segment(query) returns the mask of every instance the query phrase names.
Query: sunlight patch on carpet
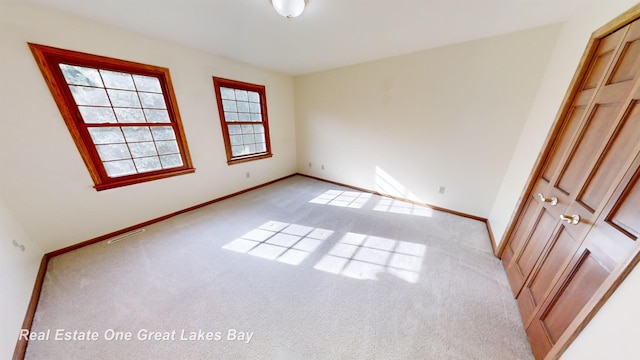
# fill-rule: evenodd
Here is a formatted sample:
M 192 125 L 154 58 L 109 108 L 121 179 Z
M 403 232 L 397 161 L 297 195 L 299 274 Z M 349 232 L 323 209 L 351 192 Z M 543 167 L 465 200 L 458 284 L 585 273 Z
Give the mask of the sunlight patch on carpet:
M 360 210 L 372 196 L 373 194 L 353 191 L 329 190 L 309 201 L 310 203 L 328 205 L 340 207 L 356 208 Z
M 426 248 L 423 244 L 401 241 L 349 232 L 344 235 L 340 240 L 314 267 L 315 269 L 356 279 L 367 280 L 377 280 L 380 273 L 388 273 L 413 284 L 418 281 Z
M 292 265 L 299 265 L 327 239 L 334 233 L 330 230 L 274 221 L 270 221 L 257 228 L 250 231 L 239 238 L 232 241 L 224 246 L 223 249 L 229 250 Z

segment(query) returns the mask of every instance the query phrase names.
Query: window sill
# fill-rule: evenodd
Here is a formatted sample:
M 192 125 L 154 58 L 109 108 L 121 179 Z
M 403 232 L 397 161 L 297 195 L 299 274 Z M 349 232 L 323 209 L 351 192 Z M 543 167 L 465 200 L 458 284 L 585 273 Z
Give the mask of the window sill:
M 170 177 L 188 174 L 195 172 L 195 168 L 189 168 L 170 172 L 150 175 L 140 178 L 134 178 L 111 181 L 107 183 L 94 185 L 94 188 L 98 191 L 100 191 L 120 187 L 151 181 Z
M 228 165 L 232 165 L 261 159 L 270 158 L 273 156 L 271 153 L 264 153 L 260 154 L 256 154 L 243 157 L 238 157 L 230 159 L 227 161 Z

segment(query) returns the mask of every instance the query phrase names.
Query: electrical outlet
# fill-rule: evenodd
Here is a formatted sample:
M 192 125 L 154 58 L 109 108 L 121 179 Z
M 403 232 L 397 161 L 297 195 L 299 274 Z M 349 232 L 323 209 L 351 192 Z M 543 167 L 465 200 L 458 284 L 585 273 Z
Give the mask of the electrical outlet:
M 312 166 L 312 164 L 310 161 L 308 164 L 309 168 L 313 167 Z
M 324 170 L 325 166 L 324 168 L 324 165 L 321 165 L 321 169 Z
M 250 178 L 250 172 L 246 172 L 246 178 Z
M 445 192 L 445 188 L 444 186 L 440 186 L 439 188 L 439 192 L 440 194 L 444 194 Z

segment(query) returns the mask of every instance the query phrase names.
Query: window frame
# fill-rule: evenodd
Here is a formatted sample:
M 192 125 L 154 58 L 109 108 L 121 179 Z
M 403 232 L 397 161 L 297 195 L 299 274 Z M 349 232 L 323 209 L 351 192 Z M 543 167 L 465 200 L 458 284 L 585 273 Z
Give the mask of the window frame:
M 213 80 L 216 99 L 227 159 L 227 164 L 229 165 L 268 158 L 273 156 L 271 148 L 266 95 L 266 86 L 213 76 Z M 251 121 L 227 121 L 223 106 L 220 88 L 222 87 L 250 91 L 258 93 L 260 98 L 261 114 L 261 122 Z M 266 150 L 262 152 L 257 152 L 245 155 L 233 156 L 228 125 L 242 125 L 244 124 L 262 124 L 264 128 Z
M 28 44 L 62 116 L 94 183 L 94 188 L 98 191 L 181 175 L 196 172 L 192 164 L 188 147 L 178 108 L 177 102 L 168 68 L 161 67 L 69 50 L 31 43 Z M 171 126 L 175 134 L 176 140 L 182 161 L 182 166 L 115 177 L 109 177 L 88 130 L 92 126 L 86 124 L 83 119 L 78 106 L 58 64 L 65 64 L 153 77 L 159 80 L 170 121 L 166 123 L 144 123 Z M 122 128 L 135 125 L 117 122 L 110 124 L 114 127 Z

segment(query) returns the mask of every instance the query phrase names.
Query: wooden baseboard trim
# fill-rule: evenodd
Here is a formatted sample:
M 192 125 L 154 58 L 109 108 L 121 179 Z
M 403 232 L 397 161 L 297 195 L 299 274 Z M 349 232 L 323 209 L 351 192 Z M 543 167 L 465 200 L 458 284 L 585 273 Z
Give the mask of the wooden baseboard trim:
M 31 297 L 23 323 L 22 329 L 31 329 L 33 321 L 40 297 L 49 259 L 49 257 L 45 254 L 42 258 L 33 288 Z M 15 360 L 21 360 L 25 358 L 28 341 L 18 338 L 12 359 Z
M 297 175 L 344 187 L 356 190 L 362 192 L 369 193 L 410 203 L 417 205 L 424 206 L 439 211 L 475 220 L 483 222 L 486 224 L 490 242 L 492 247 L 493 253 L 496 257 L 500 258 L 499 254 L 499 250 L 496 245 L 495 238 L 488 219 L 481 217 L 460 212 L 420 202 L 385 194 L 380 193 L 376 191 L 346 184 L 309 175 L 301 173 L 298 173 Z
M 490 225 L 490 221 L 487 219 L 485 223 L 486 223 L 487 230 L 489 235 L 491 245 L 495 256 L 500 259 L 499 253 L 499 249 L 497 245 L 496 244 L 494 235 L 492 229 Z
M 380 193 L 376 191 L 355 186 L 338 182 L 317 177 L 301 173 L 298 173 L 297 175 L 329 183 L 336 185 L 345 187 L 359 191 L 369 193 L 410 203 L 430 208 L 439 211 L 463 217 L 479 221 L 486 222 L 488 221 L 488 219 L 481 217 L 452 210 L 436 206 L 421 202 L 415 201 L 408 199 Z
M 502 258 L 502 256 L 505 250 L 506 250 L 507 242 L 507 234 L 505 233 L 502 238 L 501 241 L 500 245 L 497 250 L 496 256 L 500 258 Z M 509 220 L 512 221 L 514 220 Z
M 272 184 L 294 176 L 297 174 L 292 174 L 287 176 L 280 178 L 252 187 L 202 203 L 165 215 L 137 224 L 100 236 L 48 253 L 47 256 L 54 257 L 77 249 L 121 235 L 159 222 L 209 205 L 252 191 Z

